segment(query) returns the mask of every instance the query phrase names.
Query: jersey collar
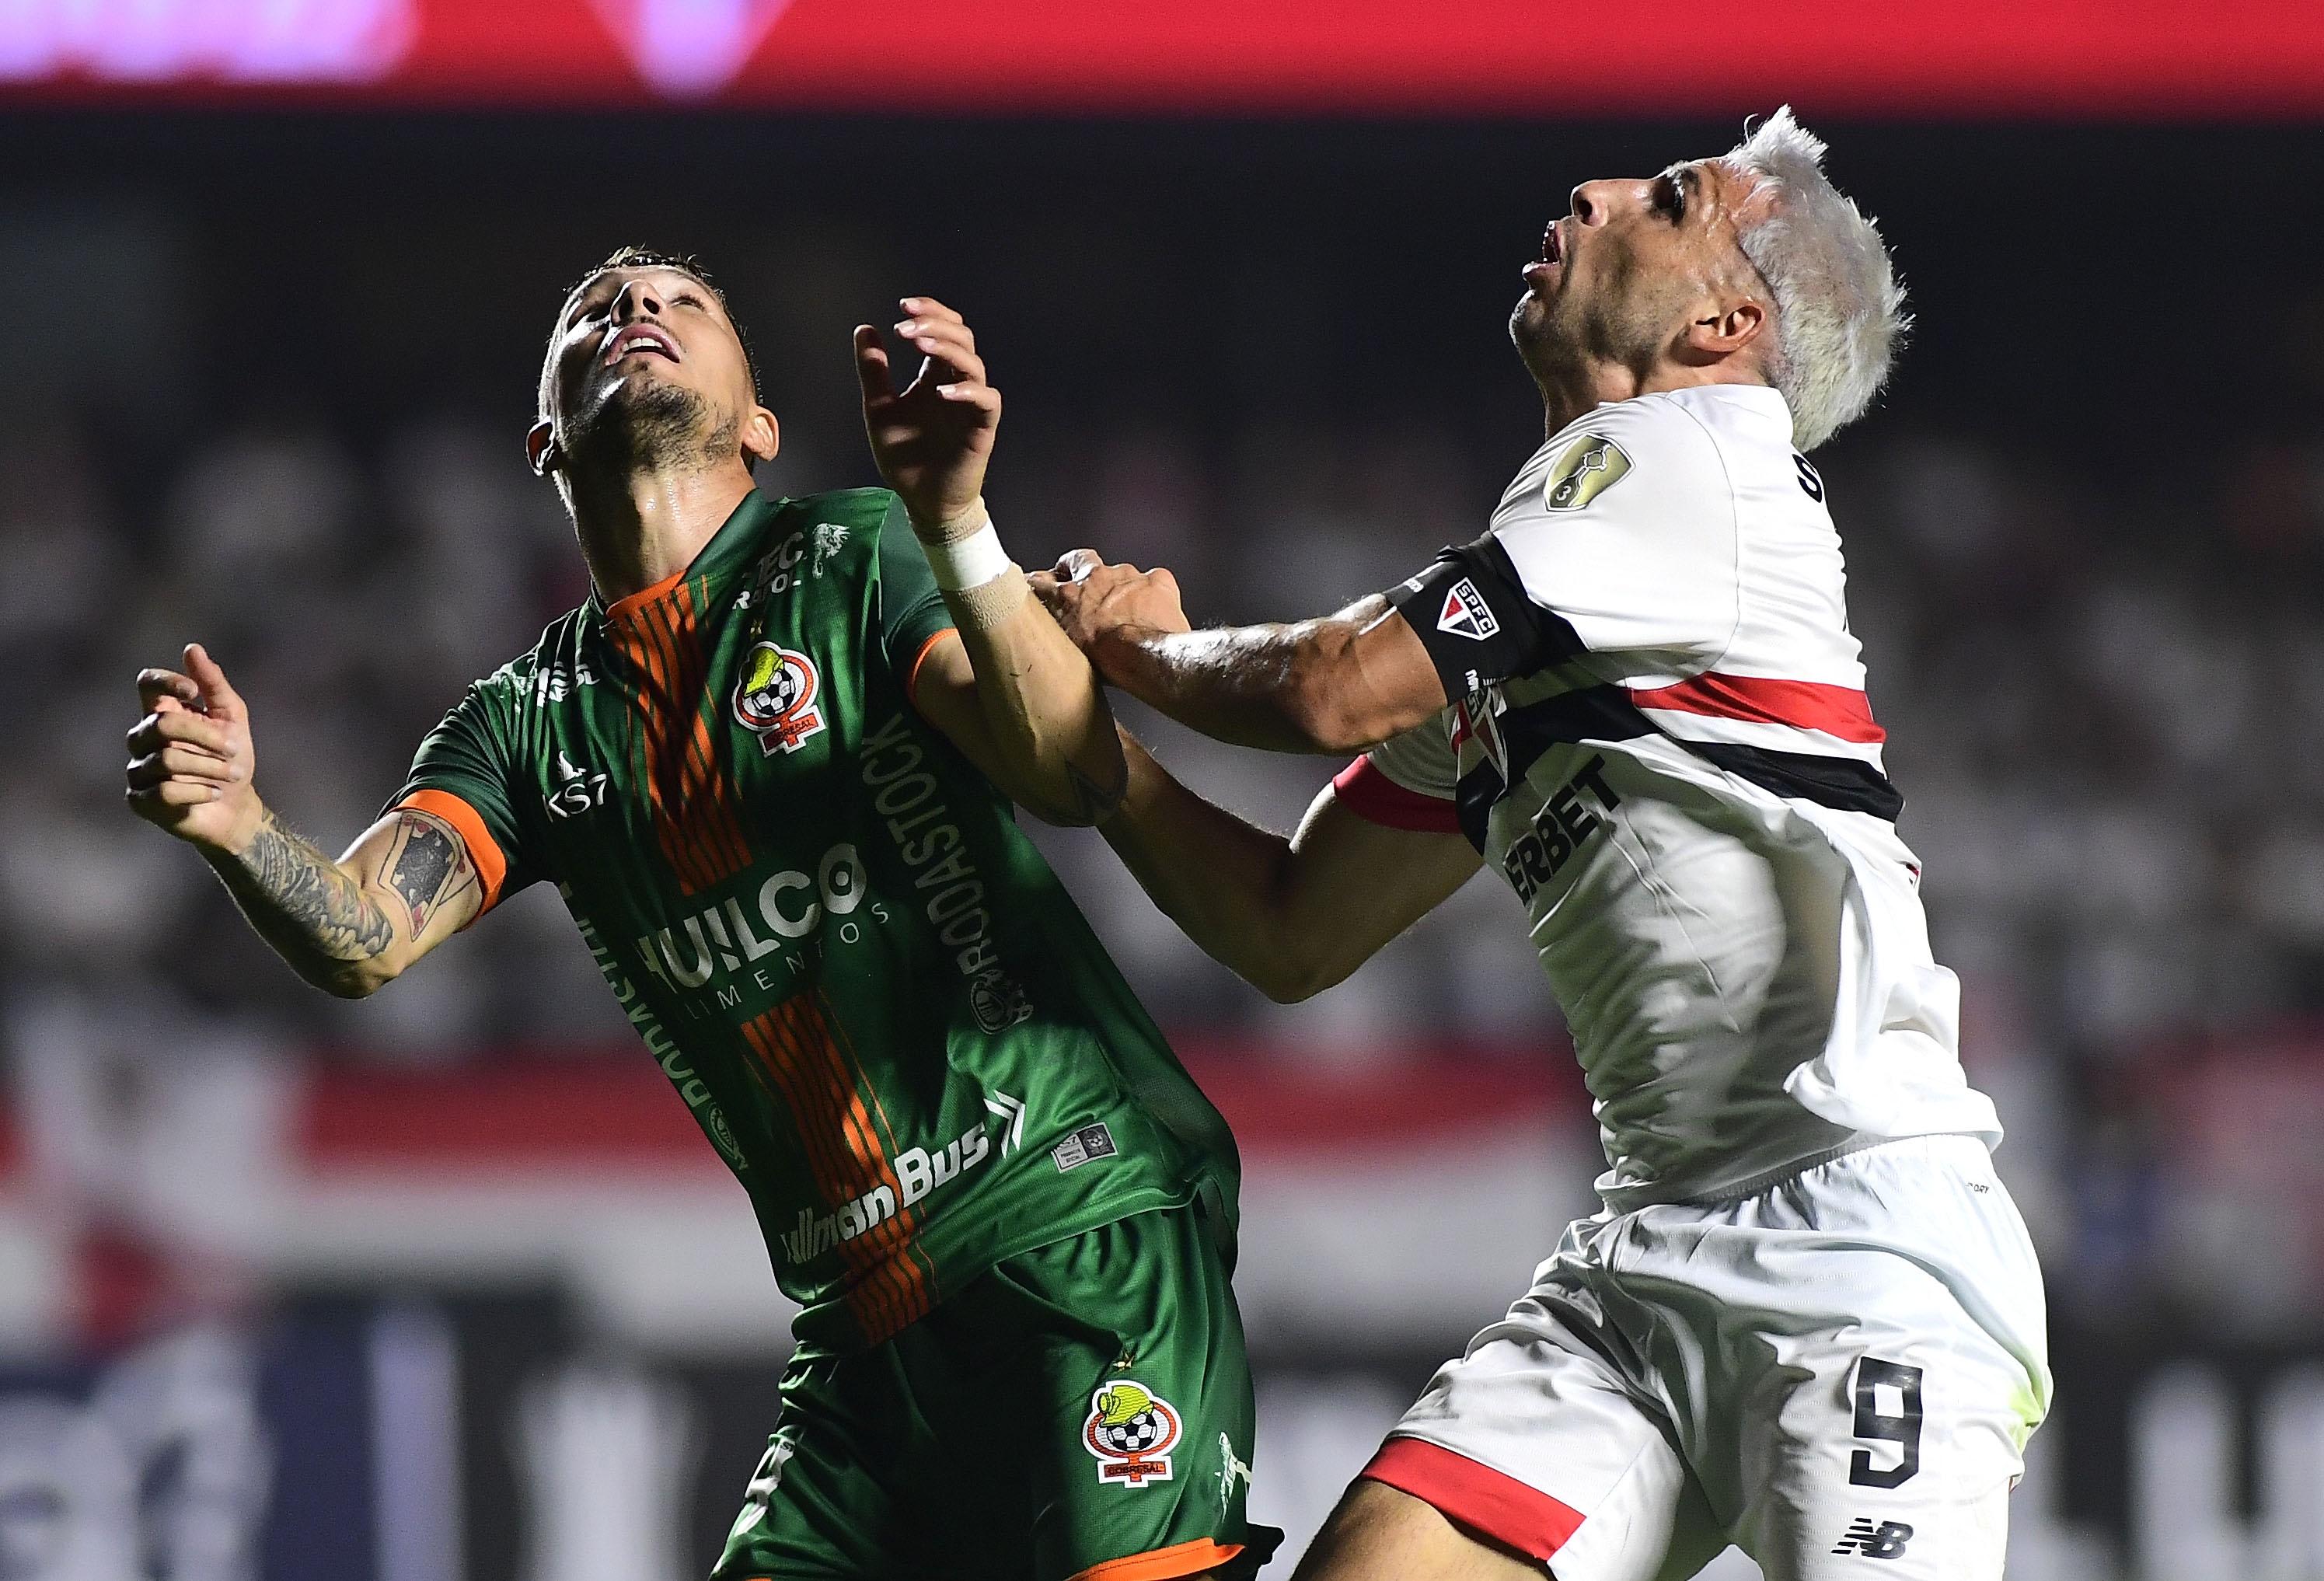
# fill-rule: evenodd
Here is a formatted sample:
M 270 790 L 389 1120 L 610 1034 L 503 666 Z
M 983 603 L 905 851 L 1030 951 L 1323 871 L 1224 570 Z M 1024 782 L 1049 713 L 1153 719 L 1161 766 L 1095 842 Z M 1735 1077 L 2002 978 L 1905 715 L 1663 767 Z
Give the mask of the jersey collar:
M 665 597 L 683 582 L 716 576 L 744 557 L 759 529 L 773 513 L 778 504 L 756 489 L 746 495 L 686 569 L 609 605 L 593 581 L 584 610 L 596 620 L 621 620 Z

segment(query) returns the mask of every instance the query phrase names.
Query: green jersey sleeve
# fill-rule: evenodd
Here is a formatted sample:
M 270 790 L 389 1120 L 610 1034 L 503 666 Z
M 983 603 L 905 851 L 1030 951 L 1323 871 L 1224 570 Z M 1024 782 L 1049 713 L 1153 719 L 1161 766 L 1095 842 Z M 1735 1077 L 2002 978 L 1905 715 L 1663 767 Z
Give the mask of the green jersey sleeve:
M 405 783 L 389 805 L 417 808 L 442 818 L 460 833 L 486 892 L 483 911 L 544 875 L 524 840 L 514 794 L 513 755 L 503 725 L 507 688 L 490 681 L 475 683 L 420 744 Z
M 924 552 L 899 501 L 891 499 L 881 528 L 877 550 L 882 647 L 895 673 L 908 679 L 924 646 L 936 634 L 954 628 L 955 624 L 937 587 Z

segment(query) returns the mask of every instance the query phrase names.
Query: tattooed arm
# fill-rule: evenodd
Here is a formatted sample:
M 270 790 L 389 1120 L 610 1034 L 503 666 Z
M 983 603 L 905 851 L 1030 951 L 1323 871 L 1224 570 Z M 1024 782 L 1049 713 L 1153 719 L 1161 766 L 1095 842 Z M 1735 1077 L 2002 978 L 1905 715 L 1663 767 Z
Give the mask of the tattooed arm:
M 336 862 L 268 811 L 246 846 L 237 853 L 212 847 L 203 851 L 254 929 L 307 982 L 341 997 L 366 997 L 472 919 L 481 904 L 482 888 L 461 839 L 447 824 L 428 813 L 404 808 L 382 819 Z
M 151 669 L 138 677 L 146 715 L 129 734 L 128 801 L 138 814 L 198 847 L 223 881 L 252 926 L 306 981 L 341 997 L 368 996 L 471 920 L 483 904 L 483 887 L 463 840 L 443 819 L 413 809 L 399 809 L 376 823 L 336 861 L 290 828 L 259 800 L 253 784 L 254 763 L 246 710 L 217 665 L 197 645 L 186 650 L 187 674 Z

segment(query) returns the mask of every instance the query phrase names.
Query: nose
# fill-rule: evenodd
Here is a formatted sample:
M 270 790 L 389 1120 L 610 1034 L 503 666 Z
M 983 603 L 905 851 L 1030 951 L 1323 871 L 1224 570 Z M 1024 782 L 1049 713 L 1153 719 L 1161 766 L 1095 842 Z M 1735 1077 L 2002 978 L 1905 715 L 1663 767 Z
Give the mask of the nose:
M 1620 183 L 1603 180 L 1584 182 L 1572 189 L 1570 199 L 1572 215 L 1577 221 L 1585 226 L 1602 225 L 1614 210 L 1614 190 Z
M 618 292 L 613 306 L 612 318 L 615 323 L 624 325 L 644 319 L 657 318 L 664 311 L 664 303 L 650 281 L 643 278 L 635 278 L 624 283 Z

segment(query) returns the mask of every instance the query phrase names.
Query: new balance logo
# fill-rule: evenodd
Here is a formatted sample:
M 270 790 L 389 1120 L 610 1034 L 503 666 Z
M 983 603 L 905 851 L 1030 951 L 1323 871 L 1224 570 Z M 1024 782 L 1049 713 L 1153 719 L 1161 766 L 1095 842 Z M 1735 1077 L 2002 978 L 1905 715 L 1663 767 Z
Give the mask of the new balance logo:
M 1914 1532 L 1914 1527 L 1902 1522 L 1882 1521 L 1877 1525 L 1868 1519 L 1858 1519 L 1852 1523 L 1831 1552 L 1836 1555 L 1854 1554 L 1868 1558 L 1887 1559 L 1901 1556 Z

